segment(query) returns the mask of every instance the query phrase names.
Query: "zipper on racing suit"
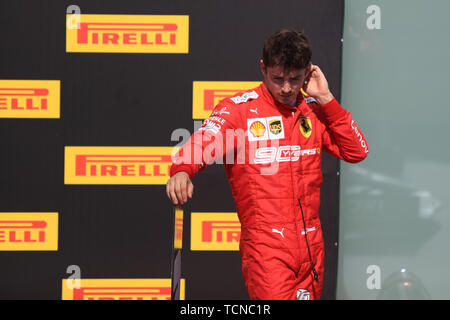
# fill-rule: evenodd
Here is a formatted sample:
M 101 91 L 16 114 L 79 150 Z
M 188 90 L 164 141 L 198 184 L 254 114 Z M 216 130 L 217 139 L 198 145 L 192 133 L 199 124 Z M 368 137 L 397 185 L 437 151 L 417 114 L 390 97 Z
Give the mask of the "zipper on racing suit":
M 307 231 L 305 219 L 301 203 L 300 198 L 298 200 L 300 206 L 302 217 L 304 229 L 304 235 L 309 257 L 315 281 L 318 282 L 318 275 L 314 265 L 313 259 L 312 258 L 310 249 L 307 237 Z
M 318 274 L 315 268 L 315 266 L 312 258 L 310 249 L 307 236 L 307 231 L 305 219 L 302 207 L 300 198 L 298 198 L 298 200 L 300 207 L 302 218 L 304 230 L 305 240 L 308 252 L 309 258 L 311 264 L 312 270 L 314 277 L 315 281 L 318 282 Z M 296 111 L 292 110 L 292 117 L 295 118 L 295 112 Z M 292 167 L 291 170 L 292 172 Z

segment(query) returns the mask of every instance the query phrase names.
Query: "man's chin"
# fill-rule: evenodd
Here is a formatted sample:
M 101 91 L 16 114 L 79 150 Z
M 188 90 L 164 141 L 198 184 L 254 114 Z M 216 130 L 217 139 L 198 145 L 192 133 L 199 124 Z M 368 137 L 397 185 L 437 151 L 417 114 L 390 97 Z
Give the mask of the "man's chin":
M 292 97 L 287 98 L 279 97 L 277 100 L 279 103 L 288 105 L 292 103 L 293 100 Z

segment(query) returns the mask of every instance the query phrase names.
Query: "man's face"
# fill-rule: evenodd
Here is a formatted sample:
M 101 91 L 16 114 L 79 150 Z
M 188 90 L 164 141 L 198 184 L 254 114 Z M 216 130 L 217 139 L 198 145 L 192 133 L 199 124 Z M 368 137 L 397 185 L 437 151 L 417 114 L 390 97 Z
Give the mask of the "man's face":
M 298 69 L 284 70 L 283 66 L 279 65 L 268 67 L 265 66 L 261 59 L 260 64 L 266 86 L 269 91 L 275 99 L 277 101 L 283 104 L 290 104 L 295 101 L 300 91 L 309 72 L 310 66 L 304 69 Z

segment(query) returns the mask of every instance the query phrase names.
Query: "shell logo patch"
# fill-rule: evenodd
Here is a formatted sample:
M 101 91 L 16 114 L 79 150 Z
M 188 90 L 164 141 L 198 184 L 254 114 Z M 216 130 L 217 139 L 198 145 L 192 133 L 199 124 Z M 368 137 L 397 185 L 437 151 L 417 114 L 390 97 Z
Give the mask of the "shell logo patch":
M 261 121 L 257 121 L 253 123 L 250 128 L 250 132 L 252 133 L 254 137 L 259 137 L 263 136 L 266 130 L 266 128 L 263 123 L 259 122 Z

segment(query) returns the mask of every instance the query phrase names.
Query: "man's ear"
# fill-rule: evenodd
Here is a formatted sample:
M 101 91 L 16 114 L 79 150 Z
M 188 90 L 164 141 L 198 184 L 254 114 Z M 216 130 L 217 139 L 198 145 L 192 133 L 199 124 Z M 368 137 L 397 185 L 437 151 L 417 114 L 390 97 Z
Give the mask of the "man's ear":
M 265 76 L 266 72 L 266 67 L 262 59 L 260 61 L 260 68 L 263 75 Z
M 312 67 L 312 62 L 309 62 L 308 66 L 306 68 L 306 73 L 305 71 L 306 78 L 305 80 L 309 81 L 310 75 L 311 75 Z
M 302 86 L 303 91 L 305 92 L 307 91 L 308 83 L 310 79 L 312 70 L 312 64 L 311 61 L 305 69 L 305 78 L 304 82 Z

